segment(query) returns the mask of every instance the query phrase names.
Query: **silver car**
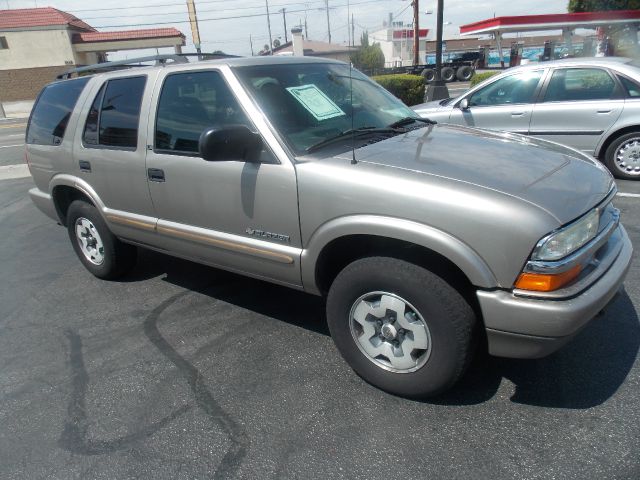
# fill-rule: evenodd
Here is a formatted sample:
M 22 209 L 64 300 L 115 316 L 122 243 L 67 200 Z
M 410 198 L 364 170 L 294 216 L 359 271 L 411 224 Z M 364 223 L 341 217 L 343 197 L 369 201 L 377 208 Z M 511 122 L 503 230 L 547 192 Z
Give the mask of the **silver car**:
M 412 108 L 422 116 L 439 122 L 506 131 L 538 137 L 563 144 L 579 150 L 602 161 L 618 179 L 640 179 L 640 66 L 628 58 L 579 58 L 515 67 L 485 81 L 459 97 L 417 105 Z
M 140 246 L 326 297 L 327 322 L 339 351 L 360 376 L 387 391 L 406 396 L 429 396 L 450 387 L 462 374 L 479 342 L 495 355 L 530 359 L 547 355 L 567 342 L 615 296 L 628 270 L 633 248 L 612 202 L 617 189 L 611 175 L 597 160 L 566 147 L 534 138 L 426 122 L 380 86 L 340 62 L 309 58 L 257 57 L 121 70 L 53 83 L 45 88 L 36 102 L 27 131 L 27 158 L 35 184 L 30 197 L 43 212 L 66 228 L 72 245 L 85 268 L 99 278 L 113 279 L 133 269 Z M 261 337 L 261 348 L 272 349 L 285 361 L 292 361 L 288 351 L 298 349 Z M 253 367 L 239 362 L 238 370 Z

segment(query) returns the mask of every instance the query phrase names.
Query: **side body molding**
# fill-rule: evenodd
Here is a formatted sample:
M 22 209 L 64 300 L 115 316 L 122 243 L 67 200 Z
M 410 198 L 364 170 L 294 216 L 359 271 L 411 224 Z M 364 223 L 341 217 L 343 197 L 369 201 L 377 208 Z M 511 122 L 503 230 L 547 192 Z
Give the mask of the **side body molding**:
M 371 215 L 351 215 L 334 219 L 324 224 L 313 233 L 302 253 L 301 260 L 301 268 L 303 285 L 305 290 L 311 293 L 320 294 L 316 279 L 316 265 L 319 257 L 324 247 L 334 240 L 348 235 L 370 235 L 391 238 L 408 242 L 428 248 L 442 255 L 459 267 L 469 279 L 474 286 L 485 288 L 495 288 L 498 283 L 492 271 L 480 256 L 470 247 L 458 239 L 444 232 L 416 222 L 397 218 Z

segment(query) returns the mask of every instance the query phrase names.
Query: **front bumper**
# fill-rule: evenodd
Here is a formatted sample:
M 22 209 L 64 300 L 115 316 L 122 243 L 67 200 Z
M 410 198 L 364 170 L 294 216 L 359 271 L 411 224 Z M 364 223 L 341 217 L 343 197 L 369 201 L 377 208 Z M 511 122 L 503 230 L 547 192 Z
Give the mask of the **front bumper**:
M 519 296 L 509 291 L 478 291 L 477 295 L 485 323 L 489 353 L 496 356 L 515 358 L 538 358 L 543 357 L 557 350 L 572 338 L 607 305 L 620 289 L 630 265 L 633 249 L 628 236 L 623 226 L 619 225 L 610 241 L 612 245 L 604 251 L 603 258 L 598 259 L 599 267 L 593 274 L 597 279 L 581 291 L 565 298 L 536 298 Z

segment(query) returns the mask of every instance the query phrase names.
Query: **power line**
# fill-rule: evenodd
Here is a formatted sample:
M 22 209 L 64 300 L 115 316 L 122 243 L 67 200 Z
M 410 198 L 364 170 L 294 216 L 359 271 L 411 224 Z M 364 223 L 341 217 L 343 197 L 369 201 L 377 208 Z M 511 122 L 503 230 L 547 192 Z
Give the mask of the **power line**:
M 159 25 L 167 25 L 179 23 L 189 23 L 189 20 L 179 20 L 175 21 L 153 22 L 147 23 L 125 24 L 99 25 L 94 28 L 106 28 L 129 27 L 137 27 Z M 199 22 L 227 20 L 260 17 L 267 16 L 267 13 L 254 13 L 251 14 L 231 16 L 212 18 L 200 18 Z M 386 2 L 389 0 L 368 0 L 357 3 L 352 3 L 351 6 L 355 6 L 376 3 Z M 304 12 L 309 9 L 300 9 L 298 10 L 291 10 L 290 13 Z M 330 8 L 335 8 L 346 7 L 346 3 L 336 6 Z M 277 12 L 272 13 L 277 15 Z

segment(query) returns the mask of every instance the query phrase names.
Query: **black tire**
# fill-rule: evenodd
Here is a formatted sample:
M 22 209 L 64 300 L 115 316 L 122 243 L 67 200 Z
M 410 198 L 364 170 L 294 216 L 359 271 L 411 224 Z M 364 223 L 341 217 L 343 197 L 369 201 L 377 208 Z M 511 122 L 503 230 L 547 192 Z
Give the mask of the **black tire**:
M 472 67 L 468 66 L 460 66 L 456 71 L 456 78 L 460 81 L 467 82 L 465 81 L 470 81 L 474 74 L 475 73 Z
M 473 354 L 473 341 L 476 322 L 473 310 L 459 292 L 438 276 L 424 268 L 408 262 L 388 257 L 368 257 L 353 262 L 342 270 L 331 285 L 327 300 L 327 318 L 331 335 L 339 351 L 350 366 L 366 381 L 388 392 L 405 397 L 420 398 L 436 395 L 451 387 L 464 372 Z M 430 336 L 430 350 L 424 364 L 412 371 L 394 372 L 382 366 L 363 351 L 352 333 L 351 313 L 357 302 L 369 292 L 386 292 L 407 301 L 423 318 Z M 368 314 L 367 319 L 378 320 Z
M 451 82 L 455 80 L 455 70 L 451 67 L 443 67 L 441 70 L 441 79 L 446 82 Z
M 95 276 L 102 279 L 115 279 L 125 274 L 135 266 L 137 254 L 136 247 L 122 242 L 113 235 L 95 206 L 84 201 L 77 200 L 72 202 L 67 211 L 67 229 L 71 243 L 78 257 L 85 267 Z M 80 221 L 80 229 L 85 228 L 84 225 L 88 225 L 84 220 L 88 220 L 98 234 L 93 240 L 98 239 L 103 246 L 96 255 L 95 261 L 90 260 L 84 253 L 76 232 L 76 223 Z M 98 263 L 97 259 L 102 259 Z
M 637 139 L 638 143 L 637 146 L 631 146 L 633 152 L 640 160 L 640 130 L 628 133 L 617 138 L 610 144 L 605 153 L 604 158 L 604 163 L 614 176 L 619 179 L 640 180 L 640 162 L 636 163 L 638 160 L 631 164 L 618 165 L 616 158 L 618 150 L 626 144 L 632 145 Z
M 422 76 L 426 84 L 430 84 L 434 82 L 435 80 L 436 74 L 435 70 L 431 69 L 427 69 L 425 68 L 421 73 Z

